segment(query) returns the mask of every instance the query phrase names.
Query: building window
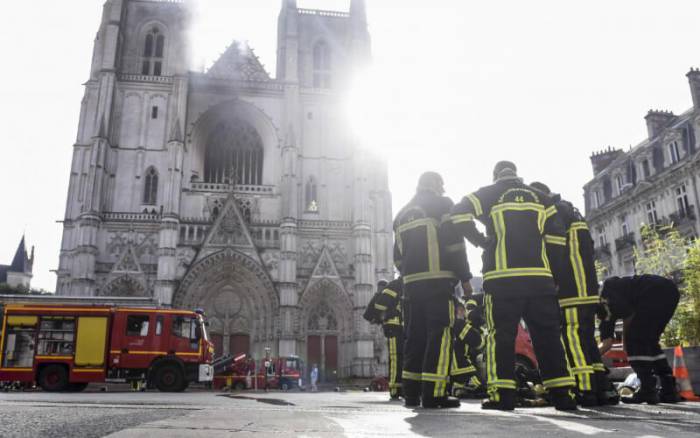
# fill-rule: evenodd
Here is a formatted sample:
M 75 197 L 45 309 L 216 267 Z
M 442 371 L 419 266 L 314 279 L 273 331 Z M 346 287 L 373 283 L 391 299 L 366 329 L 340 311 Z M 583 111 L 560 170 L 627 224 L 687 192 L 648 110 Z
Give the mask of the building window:
M 153 106 L 152 109 L 151 115 L 152 119 L 157 119 L 158 117 L 158 106 Z
M 690 207 L 687 195 L 685 183 L 675 189 L 677 205 L 678 209 L 678 214 L 682 217 L 687 216 L 690 210 Z
M 601 206 L 602 205 L 601 200 L 601 198 L 599 190 L 594 190 L 592 194 L 592 208 L 597 208 Z
M 158 181 L 158 173 L 154 167 L 149 167 L 146 173 L 145 178 L 144 184 L 143 203 L 145 205 L 154 205 L 157 203 Z
M 226 123 L 219 124 L 212 132 L 208 139 L 205 157 L 205 182 L 221 184 L 244 185 L 262 185 L 263 161 L 264 157 L 262 140 L 258 133 L 252 125 L 240 119 L 234 119 Z
M 142 75 L 161 76 L 162 72 L 164 47 L 165 38 L 158 28 L 154 26 L 148 33 L 145 38 L 143 55 L 142 58 Z
M 602 227 L 598 227 L 596 231 L 598 232 L 598 239 L 600 247 L 604 247 L 607 243 L 607 237 L 605 233 L 605 227 L 600 226 Z
M 674 141 L 668 144 L 670 163 L 673 164 L 677 163 L 680 161 L 680 157 L 678 143 L 677 141 Z
M 330 48 L 327 43 L 321 41 L 316 44 L 313 49 L 313 88 L 331 88 L 331 63 L 332 61 Z
M 149 315 L 128 315 L 126 323 L 126 336 L 137 336 L 144 337 L 148 335 L 149 325 Z
M 650 201 L 650 202 L 646 204 L 646 208 L 648 224 L 651 225 L 656 225 L 658 222 L 658 218 L 655 203 L 655 201 Z
M 311 212 L 318 212 L 317 182 L 313 176 L 309 178 L 306 184 L 305 197 L 306 211 Z
M 615 178 L 616 187 L 618 195 L 622 194 L 624 187 L 624 179 L 622 175 L 617 175 Z
M 651 175 L 650 170 L 649 160 L 648 159 L 644 159 L 642 162 L 642 169 L 643 177 L 644 179 L 648 179 L 650 176 Z
M 621 222 L 621 226 L 622 236 L 624 237 L 628 235 L 629 233 L 629 228 L 627 222 L 627 217 L 625 216 L 623 216 L 620 218 Z

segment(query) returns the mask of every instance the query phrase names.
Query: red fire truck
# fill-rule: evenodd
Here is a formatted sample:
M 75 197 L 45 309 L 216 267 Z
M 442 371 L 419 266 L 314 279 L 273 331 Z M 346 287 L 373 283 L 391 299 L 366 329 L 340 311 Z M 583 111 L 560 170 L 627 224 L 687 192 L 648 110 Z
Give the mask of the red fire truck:
M 229 368 L 214 376 L 214 388 L 219 389 L 226 387 L 241 390 L 246 389 L 263 388 L 287 390 L 299 387 L 302 374 L 303 363 L 296 355 L 287 357 L 278 357 L 256 361 L 251 358 L 237 361 Z
M 184 391 L 191 382 L 210 382 L 214 376 L 212 367 L 213 345 L 208 339 L 202 312 L 150 308 L 124 308 L 100 305 L 72 305 L 10 304 L 5 307 L 0 340 L 0 381 L 36 382 L 46 391 L 82 390 L 91 382 L 120 382 L 145 380 L 149 386 L 168 392 Z

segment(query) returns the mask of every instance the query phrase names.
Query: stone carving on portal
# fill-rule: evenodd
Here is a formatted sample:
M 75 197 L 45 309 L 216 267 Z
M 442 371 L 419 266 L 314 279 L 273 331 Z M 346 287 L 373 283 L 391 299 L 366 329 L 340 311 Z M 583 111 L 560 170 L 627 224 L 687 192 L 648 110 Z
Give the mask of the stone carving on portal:
M 122 247 L 122 252 L 113 267 L 111 271 L 104 280 L 104 284 L 100 288 L 99 295 L 106 296 L 143 297 L 151 295 L 146 276 L 140 264 L 136 246 L 131 244 Z

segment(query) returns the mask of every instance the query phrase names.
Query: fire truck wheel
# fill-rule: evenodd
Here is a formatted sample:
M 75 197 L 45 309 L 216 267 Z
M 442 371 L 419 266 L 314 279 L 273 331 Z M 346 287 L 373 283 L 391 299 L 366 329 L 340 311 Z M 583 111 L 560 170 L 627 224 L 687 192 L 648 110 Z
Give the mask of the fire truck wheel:
M 182 370 L 180 367 L 174 364 L 164 364 L 157 369 L 155 376 L 155 384 L 158 390 L 162 392 L 181 392 L 186 388 L 185 381 Z
M 45 367 L 40 371 L 38 380 L 39 386 L 45 391 L 50 392 L 65 391 L 69 385 L 67 369 L 64 365 L 52 364 Z

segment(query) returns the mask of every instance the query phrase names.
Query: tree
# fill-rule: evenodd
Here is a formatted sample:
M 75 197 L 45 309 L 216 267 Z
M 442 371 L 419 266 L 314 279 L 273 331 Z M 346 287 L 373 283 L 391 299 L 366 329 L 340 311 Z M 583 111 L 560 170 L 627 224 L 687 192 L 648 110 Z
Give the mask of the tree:
M 642 243 L 641 248 L 634 248 L 635 269 L 638 274 L 652 274 L 661 276 L 671 279 L 678 285 L 681 295 L 679 304 L 674 316 L 668 325 L 662 337 L 662 342 L 669 346 L 685 344 L 700 345 L 700 241 L 688 242 L 676 230 L 669 226 L 657 228 L 644 225 L 641 231 Z

